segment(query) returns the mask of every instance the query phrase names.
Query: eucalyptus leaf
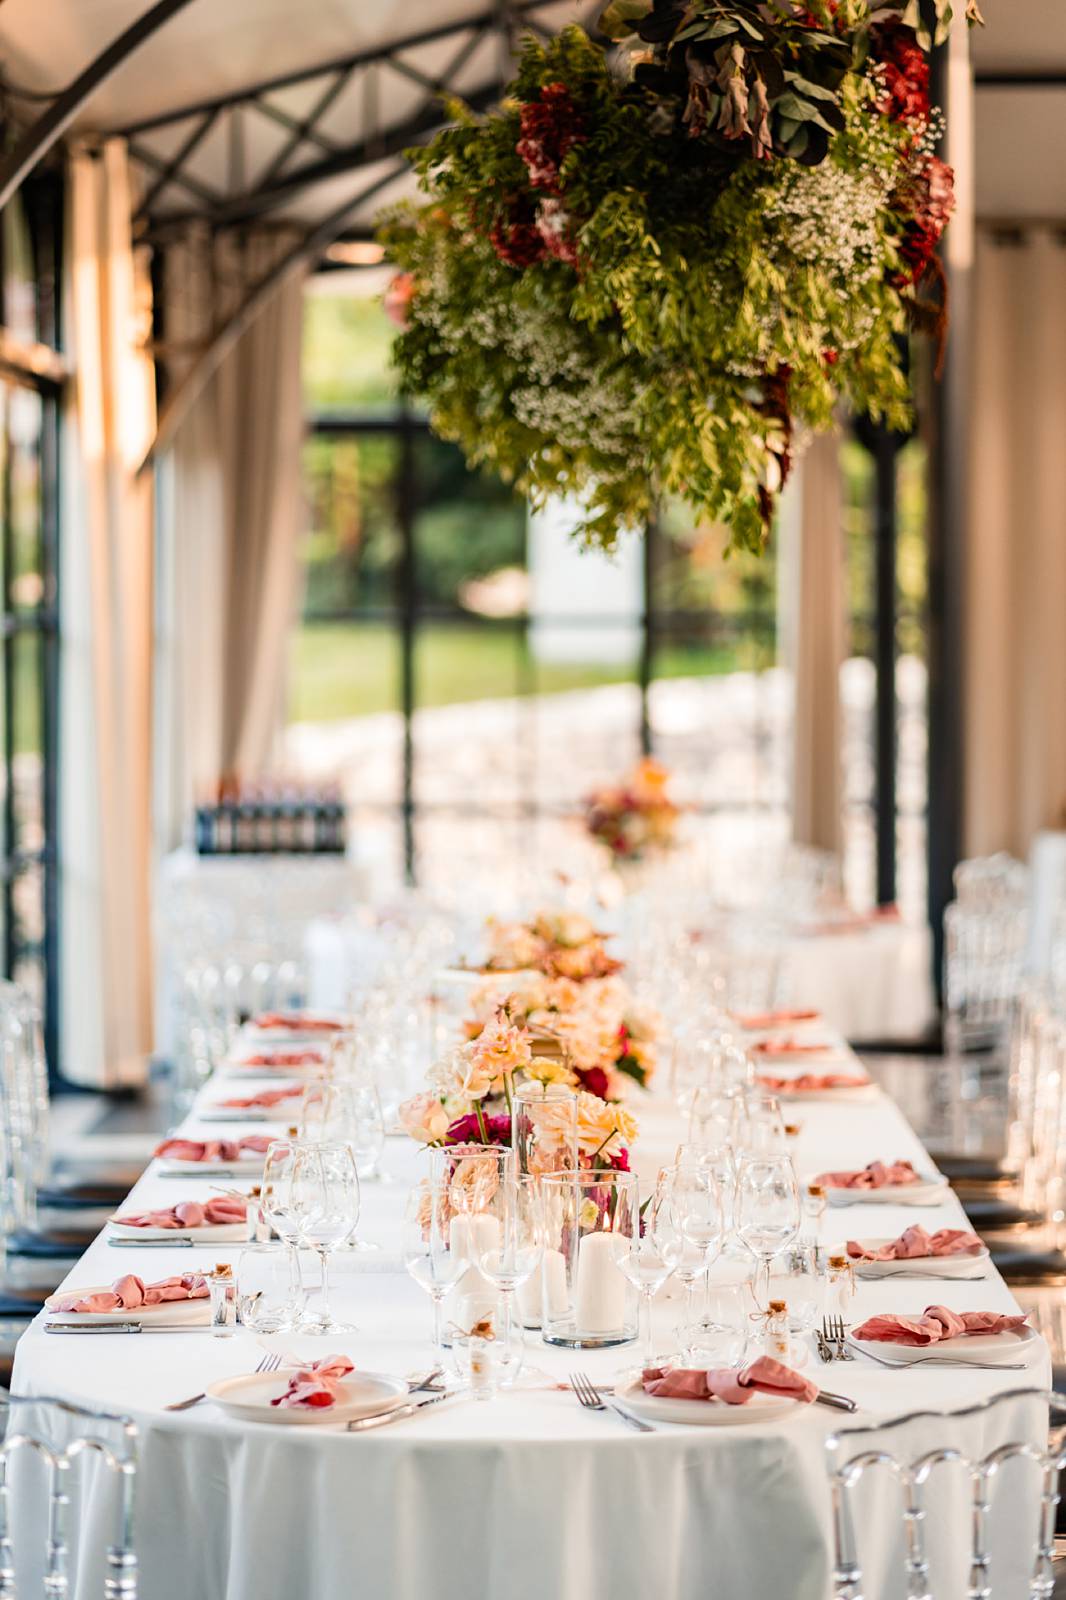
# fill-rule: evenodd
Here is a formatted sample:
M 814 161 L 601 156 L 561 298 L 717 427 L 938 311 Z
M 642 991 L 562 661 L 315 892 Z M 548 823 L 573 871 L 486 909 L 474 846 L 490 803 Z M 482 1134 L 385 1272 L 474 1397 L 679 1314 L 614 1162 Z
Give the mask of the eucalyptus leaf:
M 838 97 L 837 92 L 803 78 L 800 73 L 786 69 L 784 73 L 785 79 L 795 85 L 796 89 L 807 97 L 831 102 L 836 105 Z

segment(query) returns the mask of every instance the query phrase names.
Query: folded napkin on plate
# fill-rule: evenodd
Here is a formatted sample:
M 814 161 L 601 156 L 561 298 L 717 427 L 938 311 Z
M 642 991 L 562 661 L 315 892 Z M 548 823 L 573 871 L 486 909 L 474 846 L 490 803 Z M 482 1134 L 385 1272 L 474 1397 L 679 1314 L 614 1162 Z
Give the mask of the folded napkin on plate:
M 287 1099 L 300 1096 L 305 1092 L 303 1084 L 262 1091 L 249 1096 L 228 1098 L 218 1103 L 226 1109 L 241 1109 L 272 1108 Z
M 877 1314 L 852 1331 L 852 1338 L 878 1342 L 883 1341 L 910 1346 L 927 1346 L 959 1336 L 997 1333 L 1017 1330 L 1027 1324 L 1027 1314 L 1014 1315 L 989 1312 L 956 1312 L 939 1305 L 929 1307 L 918 1316 L 888 1313 Z
M 775 1076 L 767 1074 L 758 1074 L 756 1080 L 758 1085 L 772 1093 L 807 1092 L 846 1088 L 867 1088 L 871 1082 L 869 1078 L 852 1073 L 806 1073 L 795 1076 Z
M 767 1356 L 761 1356 L 742 1369 L 726 1368 L 709 1370 L 649 1368 L 643 1371 L 643 1389 L 653 1397 L 692 1400 L 719 1400 L 731 1405 L 745 1405 L 756 1391 L 806 1402 L 812 1402 L 819 1392 L 817 1385 L 789 1367 Z
M 280 1069 L 326 1064 L 326 1058 L 319 1049 L 303 1049 L 301 1050 L 275 1050 L 254 1053 L 240 1058 L 239 1064 L 246 1067 L 254 1066 L 263 1068 Z
M 265 1153 L 272 1141 L 268 1135 L 250 1135 L 237 1140 L 196 1140 L 178 1137 L 165 1140 L 155 1149 L 153 1156 L 186 1162 L 236 1162 L 242 1154 Z
M 259 1030 L 266 1031 L 336 1032 L 344 1030 L 346 1024 L 334 1018 L 317 1017 L 312 1014 L 297 1011 L 291 1012 L 264 1013 L 253 1019 L 253 1027 Z
M 873 1190 L 891 1186 L 898 1187 L 912 1185 L 924 1181 L 909 1161 L 901 1160 L 888 1164 L 877 1160 L 860 1170 L 828 1172 L 820 1174 L 811 1181 L 825 1189 Z
M 871 1249 L 854 1240 L 848 1240 L 846 1247 L 848 1256 L 855 1260 L 877 1262 L 981 1254 L 985 1248 L 980 1238 L 973 1231 L 947 1228 L 930 1234 L 919 1224 L 906 1229 L 898 1238 L 882 1246 Z
M 211 1198 L 205 1202 L 180 1202 L 171 1208 L 115 1216 L 115 1221 L 126 1226 L 135 1227 L 170 1229 L 190 1229 L 206 1226 L 234 1225 L 246 1221 L 247 1201 L 236 1196 L 224 1195 Z
M 762 1013 L 738 1014 L 733 1013 L 733 1020 L 746 1031 L 760 1031 L 780 1026 L 787 1026 L 821 1019 L 821 1012 L 811 1009 L 795 1009 L 784 1008 Z
M 747 1047 L 750 1054 L 777 1057 L 795 1057 L 811 1055 L 824 1055 L 834 1049 L 833 1042 L 822 1039 L 806 1041 L 790 1035 L 785 1035 L 757 1041 Z
M 137 1276 L 130 1274 L 119 1278 L 110 1289 L 83 1295 L 72 1292 L 62 1297 L 51 1306 L 50 1310 L 65 1313 L 101 1313 L 136 1309 L 140 1307 L 209 1297 L 209 1288 L 202 1274 L 184 1274 L 179 1277 L 170 1277 L 148 1285 Z
M 286 1392 L 270 1401 L 272 1406 L 287 1408 L 325 1408 L 333 1406 L 338 1396 L 338 1383 L 354 1370 L 352 1361 L 346 1355 L 333 1355 L 304 1365 L 290 1375 Z

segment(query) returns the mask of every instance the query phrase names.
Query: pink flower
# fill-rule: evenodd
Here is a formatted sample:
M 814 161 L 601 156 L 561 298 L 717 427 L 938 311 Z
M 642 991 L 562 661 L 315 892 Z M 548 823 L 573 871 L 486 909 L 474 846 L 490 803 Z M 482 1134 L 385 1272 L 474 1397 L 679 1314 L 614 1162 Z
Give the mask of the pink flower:
M 532 1053 L 528 1035 L 525 1030 L 509 1022 L 502 1009 L 467 1048 L 476 1072 L 488 1074 L 490 1084 L 503 1077 L 509 1076 L 529 1063 Z
M 437 1096 L 429 1092 L 423 1092 L 404 1102 L 399 1108 L 399 1119 L 404 1130 L 410 1137 L 423 1144 L 433 1144 L 442 1140 L 448 1131 L 449 1123 L 448 1114 Z
M 391 321 L 402 330 L 406 330 L 409 321 L 408 312 L 415 293 L 415 278 L 411 272 L 404 271 L 396 274 L 392 279 L 386 289 L 383 298 L 383 309 Z

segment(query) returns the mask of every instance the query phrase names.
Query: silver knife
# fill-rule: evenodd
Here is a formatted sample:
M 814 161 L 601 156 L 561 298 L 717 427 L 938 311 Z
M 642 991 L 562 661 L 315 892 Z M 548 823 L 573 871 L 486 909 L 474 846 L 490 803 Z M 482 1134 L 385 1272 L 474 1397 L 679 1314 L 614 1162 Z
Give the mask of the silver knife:
M 448 1399 L 460 1396 L 468 1392 L 464 1389 L 453 1389 L 445 1392 L 432 1394 L 428 1398 L 405 1404 L 393 1410 L 349 1422 L 346 1427 L 348 1432 L 362 1432 L 413 1416 L 422 1409 Z
M 178 1179 L 188 1182 L 195 1178 L 256 1178 L 258 1174 L 256 1170 L 251 1169 L 247 1166 L 239 1169 L 215 1167 L 211 1166 L 196 1172 L 182 1170 L 178 1172 L 167 1170 L 160 1170 L 154 1175 L 166 1179 Z
M 852 1413 L 856 1412 L 858 1408 L 856 1402 L 845 1396 L 822 1390 L 814 1398 L 814 1403 L 823 1405 L 829 1408 L 836 1409 Z
M 186 1237 L 178 1237 L 171 1239 L 134 1239 L 115 1237 L 109 1237 L 107 1241 L 109 1247 L 118 1248 L 148 1249 L 155 1248 L 195 1248 L 195 1241 Z
M 645 1421 L 626 1409 L 616 1401 L 605 1397 L 605 1404 L 630 1426 L 637 1431 L 648 1433 L 658 1431 L 653 1425 Z
M 49 1321 L 44 1324 L 44 1332 L 51 1334 L 97 1334 L 159 1332 L 210 1332 L 210 1324 L 180 1324 L 158 1323 L 144 1324 L 136 1322 L 70 1323 Z

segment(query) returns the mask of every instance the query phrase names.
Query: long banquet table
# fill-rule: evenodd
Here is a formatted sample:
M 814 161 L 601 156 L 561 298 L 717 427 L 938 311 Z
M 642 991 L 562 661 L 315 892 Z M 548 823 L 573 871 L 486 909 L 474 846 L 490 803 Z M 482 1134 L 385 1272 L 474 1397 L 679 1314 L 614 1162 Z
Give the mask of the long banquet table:
M 633 1358 L 631 1349 L 576 1353 L 547 1349 L 530 1333 L 530 1374 L 521 1388 L 483 1405 L 458 1396 L 415 1417 L 359 1436 L 323 1425 L 299 1428 L 235 1423 L 208 1403 L 178 1414 L 161 1408 L 219 1378 L 252 1370 L 262 1353 L 250 1333 L 219 1341 L 205 1331 L 83 1337 L 46 1335 L 39 1319 L 19 1342 L 13 1386 L 17 1393 L 59 1396 L 133 1416 L 141 1432 L 137 1525 L 144 1600 L 348 1600 L 446 1600 L 502 1594 L 510 1600 L 587 1600 L 590 1594 L 682 1600 L 827 1600 L 831 1567 L 824 1438 L 831 1430 L 923 1409 L 952 1410 L 1009 1389 L 1048 1387 L 1051 1365 L 1042 1343 L 1025 1372 L 918 1368 L 889 1372 L 862 1359 L 806 1369 L 861 1406 L 854 1419 L 814 1406 L 783 1422 L 732 1428 L 662 1427 L 650 1435 L 635 1435 L 614 1416 L 589 1413 L 552 1384 L 577 1366 L 605 1383 Z M 335 1257 L 335 1313 L 359 1324 L 356 1336 L 273 1340 L 308 1356 L 345 1349 L 362 1368 L 408 1375 L 429 1365 L 430 1301 L 401 1268 L 400 1221 L 407 1185 L 418 1177 L 424 1157 L 404 1140 L 388 1139 L 384 1166 L 396 1183 L 364 1185 L 360 1235 L 383 1246 L 380 1255 Z M 892 1101 L 879 1092 L 865 1103 L 804 1103 L 794 1157 L 801 1180 L 823 1169 L 902 1157 L 929 1166 L 921 1144 Z M 866 1280 L 859 1285 L 854 1320 L 884 1309 L 920 1310 L 937 1301 L 958 1309 L 1011 1310 L 1015 1302 L 993 1270 L 983 1281 Z M 70 1274 L 69 1285 L 99 1285 L 131 1271 L 148 1280 L 237 1257 L 237 1248 L 112 1250 L 101 1235 Z M 960 1206 L 950 1193 L 936 1209 L 863 1205 L 827 1211 L 820 1234 L 830 1246 L 855 1236 L 894 1235 L 918 1219 L 931 1230 L 963 1222 Z M 681 1134 L 677 1113 L 665 1098 L 646 1097 L 634 1164 L 644 1183 L 672 1153 Z M 968 1425 L 983 1449 L 1010 1437 L 1039 1437 L 1044 1414 L 1036 1401 L 1020 1400 Z M 131 1206 L 144 1209 L 210 1195 L 210 1178 L 165 1179 L 153 1163 L 131 1194 Z M 901 1521 L 890 1490 L 876 1500 L 878 1561 L 898 1549 Z M 236 1136 L 264 1125 L 205 1123 L 197 1105 L 182 1129 L 193 1137 Z M 936 1421 L 909 1430 L 907 1443 L 939 1444 L 943 1429 Z M 677 1307 L 663 1302 L 656 1311 L 665 1336 Z M 102 1519 L 104 1502 L 94 1495 L 85 1515 Z M 95 1593 L 81 1572 L 73 1593 Z M 868 1596 L 896 1594 L 873 1581 Z M 218 1078 L 203 1093 L 219 1098 Z

